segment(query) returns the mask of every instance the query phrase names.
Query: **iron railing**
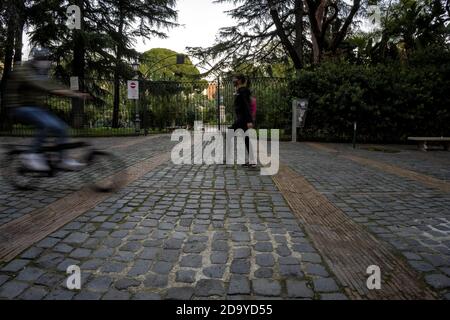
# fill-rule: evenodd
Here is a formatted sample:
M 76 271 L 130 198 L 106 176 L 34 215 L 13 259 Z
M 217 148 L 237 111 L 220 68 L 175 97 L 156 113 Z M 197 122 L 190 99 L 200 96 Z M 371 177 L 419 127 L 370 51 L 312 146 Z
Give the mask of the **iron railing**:
M 193 128 L 196 121 L 202 121 L 206 130 L 216 130 L 220 126 L 222 130 L 232 125 L 234 118 L 234 95 L 235 91 L 231 79 L 222 79 L 218 81 L 191 81 L 185 82 L 140 80 L 140 99 L 136 101 L 127 99 L 127 86 L 125 80 L 120 83 L 119 107 L 117 121 L 113 120 L 114 110 L 114 83 L 110 80 L 85 80 L 85 87 L 95 98 L 91 100 L 87 100 L 80 104 L 74 100 L 56 97 L 49 97 L 47 101 L 48 108 L 60 118 L 70 125 L 72 136 L 99 136 L 132 135 L 156 132 L 168 132 L 177 128 Z M 291 110 L 287 79 L 260 78 L 251 80 L 251 90 L 257 101 L 257 128 L 289 130 L 291 121 Z M 33 127 L 3 119 L 3 123 L 7 122 L 0 131 L 0 135 L 28 136 L 33 134 Z

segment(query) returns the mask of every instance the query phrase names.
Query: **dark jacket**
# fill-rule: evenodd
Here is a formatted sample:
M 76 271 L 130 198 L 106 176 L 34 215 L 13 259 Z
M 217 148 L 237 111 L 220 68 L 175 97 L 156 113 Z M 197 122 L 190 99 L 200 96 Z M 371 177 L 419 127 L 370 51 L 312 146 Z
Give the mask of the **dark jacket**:
M 38 71 L 29 63 L 24 63 L 23 65 L 17 66 L 11 74 L 7 84 L 6 99 L 7 106 L 11 108 L 24 107 L 45 107 L 45 100 L 49 92 L 56 90 L 63 89 L 65 88 L 53 81 L 47 76 L 39 75 Z
M 251 100 L 251 92 L 247 87 L 242 87 L 237 90 L 235 96 L 235 100 L 234 104 L 236 116 L 236 120 L 232 128 L 236 130 L 237 129 L 241 129 L 246 130 L 248 129 L 247 124 L 253 122 L 250 110 Z

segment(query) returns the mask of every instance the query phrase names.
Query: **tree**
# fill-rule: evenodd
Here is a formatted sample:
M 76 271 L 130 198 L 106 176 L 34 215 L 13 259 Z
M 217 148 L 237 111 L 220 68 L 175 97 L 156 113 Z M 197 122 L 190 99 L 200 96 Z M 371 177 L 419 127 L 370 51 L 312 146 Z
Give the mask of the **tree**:
M 300 70 L 310 62 L 317 64 L 321 61 L 325 53 L 337 54 L 340 47 L 348 34 L 361 6 L 361 0 L 354 0 L 351 7 L 341 0 L 217 0 L 217 2 L 232 2 L 237 6 L 227 13 L 238 22 L 234 26 L 222 28 L 214 45 L 208 48 L 189 48 L 190 52 L 201 60 L 205 61 L 212 58 L 217 61 L 214 69 L 233 66 L 233 61 L 252 64 L 271 64 L 282 61 L 285 56 L 289 57 L 295 69 Z
M 154 48 L 142 54 L 142 62 L 140 70 L 145 79 L 156 81 L 164 80 L 165 81 L 173 81 L 194 80 L 200 78 L 200 72 L 192 63 L 189 57 L 185 56 L 184 63 L 182 64 L 177 63 L 177 58 L 181 55 L 178 53 L 169 49 L 159 48 Z
M 8 79 L 13 67 L 14 62 L 18 62 L 21 61 L 22 49 L 22 35 L 26 19 L 27 12 L 26 1 L 22 1 L 4 0 L 0 6 L 0 43 L 4 49 L 0 51 L 0 56 L 4 61 L 3 66 L 0 91 L 0 117 L 2 120 L 0 126 L 2 127 L 6 124 L 4 120 L 6 119 L 6 103 L 5 98 Z
M 367 62 L 378 63 L 382 62 L 385 63 L 390 60 L 406 62 L 407 63 L 416 52 L 429 52 L 428 48 L 434 48 L 434 50 L 448 51 L 450 42 L 450 17 L 448 12 L 444 6 L 449 3 L 442 0 L 421 0 L 417 1 L 409 0 L 401 0 L 395 3 L 389 2 L 380 7 L 382 16 L 380 29 L 369 32 L 361 32 L 348 39 L 357 46 L 359 59 Z
M 177 1 L 174 0 L 104 0 L 99 2 L 101 8 L 103 13 L 102 18 L 104 21 L 102 29 L 110 36 L 114 44 L 114 48 L 113 52 L 115 57 L 114 70 L 114 82 L 113 127 L 118 127 L 119 121 L 120 93 L 120 82 L 123 78 L 122 75 L 129 69 L 130 59 L 137 58 L 139 55 L 132 47 L 136 37 L 142 37 L 148 39 L 154 36 L 161 37 L 166 37 L 165 33 L 161 31 L 161 28 L 169 28 L 177 26 L 176 22 L 177 12 L 173 9 Z
M 47 0 L 34 3 L 32 21 L 34 28 L 31 34 L 33 43 L 44 44 L 52 49 L 53 57 L 58 63 L 55 74 L 60 77 L 66 79 L 70 76 L 78 76 L 81 90 L 94 91 L 102 91 L 94 82 L 87 84 L 84 80 L 88 78 L 114 78 L 114 96 L 113 127 L 119 127 L 120 87 L 122 81 L 133 76 L 133 72 L 130 66 L 131 61 L 138 58 L 139 54 L 133 47 L 136 37 L 143 37 L 148 39 L 155 36 L 164 37 L 165 35 L 160 28 L 168 28 L 176 26 L 175 20 L 177 13 L 173 8 L 176 0 L 134 0 L 130 1 L 120 0 L 99 0 L 94 2 L 87 0 L 75 0 L 75 4 L 81 9 L 81 30 L 70 31 L 65 25 L 67 19 L 66 12 L 69 2 L 65 0 Z M 83 104 L 79 101 L 73 101 L 73 115 L 83 115 Z M 79 117 L 75 124 L 81 125 L 82 118 Z

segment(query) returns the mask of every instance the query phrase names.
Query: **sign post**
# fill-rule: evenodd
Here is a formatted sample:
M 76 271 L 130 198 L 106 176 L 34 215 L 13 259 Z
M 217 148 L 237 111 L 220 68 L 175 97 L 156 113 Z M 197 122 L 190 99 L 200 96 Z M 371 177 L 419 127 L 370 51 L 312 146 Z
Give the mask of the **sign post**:
M 139 81 L 137 80 L 131 80 L 127 82 L 128 92 L 128 99 L 130 100 L 134 100 L 135 106 L 135 114 L 136 112 L 135 119 L 135 125 L 136 133 L 140 133 L 140 120 L 139 113 L 137 105 L 137 103 L 139 99 Z
M 128 81 L 128 99 L 131 100 L 138 100 L 139 98 L 139 82 L 136 80 L 132 80 Z
M 308 99 L 295 99 L 293 100 L 292 111 L 292 142 L 297 142 L 297 128 L 303 128 L 309 104 L 309 103 Z
M 70 89 L 73 91 L 78 91 L 80 90 L 79 81 L 79 77 L 75 76 L 71 77 L 70 78 Z

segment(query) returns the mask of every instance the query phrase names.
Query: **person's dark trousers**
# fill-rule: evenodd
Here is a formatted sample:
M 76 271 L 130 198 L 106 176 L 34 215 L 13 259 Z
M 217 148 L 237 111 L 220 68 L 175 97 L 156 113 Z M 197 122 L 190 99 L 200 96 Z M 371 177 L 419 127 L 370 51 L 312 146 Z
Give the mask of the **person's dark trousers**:
M 57 138 L 56 144 L 65 144 L 68 139 L 68 131 L 69 127 L 66 123 L 50 112 L 44 109 L 37 107 L 18 107 L 12 109 L 11 114 L 15 120 L 25 124 L 34 126 L 38 131 L 35 136 L 34 144 L 31 147 L 30 152 L 37 153 L 41 153 L 43 145 L 49 134 L 54 134 Z
M 231 128 L 232 129 L 236 131 L 236 130 L 241 129 L 245 132 L 249 129 L 248 128 L 247 124 L 242 124 L 238 122 L 235 122 Z M 245 144 L 247 153 L 249 158 L 250 158 L 250 148 L 249 150 L 250 144 L 250 140 L 248 136 L 246 136 L 245 139 Z

